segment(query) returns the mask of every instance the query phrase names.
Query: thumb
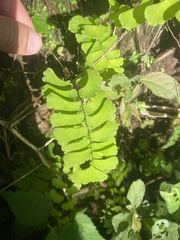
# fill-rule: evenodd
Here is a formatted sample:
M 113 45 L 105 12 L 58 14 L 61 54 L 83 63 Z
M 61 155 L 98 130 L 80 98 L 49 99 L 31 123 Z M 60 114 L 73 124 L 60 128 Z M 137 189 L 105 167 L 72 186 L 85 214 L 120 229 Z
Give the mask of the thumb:
M 42 41 L 39 35 L 32 29 L 25 25 L 21 23 L 6 17 L 2 16 L 0 16 L 0 28 L 1 32 L 0 37 L 0 51 L 21 55 L 31 55 L 37 53 L 40 49 L 42 45 Z

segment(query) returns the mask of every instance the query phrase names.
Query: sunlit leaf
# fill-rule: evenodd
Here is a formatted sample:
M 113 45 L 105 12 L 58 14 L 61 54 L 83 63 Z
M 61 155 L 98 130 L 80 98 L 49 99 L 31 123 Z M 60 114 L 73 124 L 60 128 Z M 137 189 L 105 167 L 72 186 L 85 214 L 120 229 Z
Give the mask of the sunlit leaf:
M 147 8 L 145 10 L 145 16 L 147 20 L 150 25 L 155 26 L 159 24 L 163 24 L 166 21 L 173 18 L 179 11 L 180 13 L 180 1 L 178 0 L 170 0 L 172 1 L 166 0 L 164 0 L 156 4 L 150 5 L 152 6 L 147 6 Z M 153 11 L 153 15 L 152 13 Z
M 143 84 L 147 86 L 154 94 L 160 97 L 167 99 L 177 99 L 178 102 L 180 102 L 180 87 L 177 81 L 173 78 L 164 73 L 160 72 L 153 72 L 141 77 L 140 80 Z
M 145 21 L 144 12 L 147 7 L 148 6 L 153 3 L 153 0 L 143 0 L 141 4 L 140 4 L 136 7 L 132 9 L 130 9 L 121 13 L 120 12 L 119 18 L 121 25 L 128 30 L 130 30 L 135 27 L 137 27 Z M 128 18 L 128 22 L 127 20 Z
M 139 207 L 143 200 L 145 192 L 145 186 L 143 182 L 139 179 L 138 180 L 133 182 L 129 189 L 127 196 L 127 198 L 135 209 Z
M 175 212 L 179 209 L 180 205 L 180 183 L 177 184 L 176 184 L 171 188 L 170 192 L 168 191 L 160 191 L 160 193 L 162 197 L 166 203 L 167 207 L 169 213 L 171 214 Z
M 83 21 L 83 24 L 92 24 L 92 23 L 87 17 L 83 17 L 83 16 L 78 15 L 74 17 L 73 18 L 70 22 L 69 20 L 69 30 L 74 33 L 78 32 L 78 31 L 81 27 Z

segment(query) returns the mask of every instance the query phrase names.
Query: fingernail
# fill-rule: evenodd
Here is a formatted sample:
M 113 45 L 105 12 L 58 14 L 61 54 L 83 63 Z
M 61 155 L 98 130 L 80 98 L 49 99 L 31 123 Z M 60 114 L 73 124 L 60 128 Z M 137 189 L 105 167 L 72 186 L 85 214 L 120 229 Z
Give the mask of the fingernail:
M 34 54 L 40 51 L 42 45 L 42 41 L 41 37 L 35 32 L 36 31 L 30 30 L 28 39 L 27 50 L 26 49 L 27 55 L 29 55 Z

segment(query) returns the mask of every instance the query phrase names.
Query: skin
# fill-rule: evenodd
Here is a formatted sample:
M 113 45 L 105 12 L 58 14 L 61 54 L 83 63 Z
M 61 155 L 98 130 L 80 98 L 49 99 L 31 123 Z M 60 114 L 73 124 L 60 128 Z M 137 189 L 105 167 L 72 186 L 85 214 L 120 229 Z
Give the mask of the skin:
M 0 0 L 0 28 L 1 32 L 0 37 L 0 51 L 1 51 L 14 54 L 23 55 L 31 55 L 36 53 L 41 49 L 42 43 L 41 37 L 37 34 L 35 30 L 31 20 L 28 14 L 20 0 Z

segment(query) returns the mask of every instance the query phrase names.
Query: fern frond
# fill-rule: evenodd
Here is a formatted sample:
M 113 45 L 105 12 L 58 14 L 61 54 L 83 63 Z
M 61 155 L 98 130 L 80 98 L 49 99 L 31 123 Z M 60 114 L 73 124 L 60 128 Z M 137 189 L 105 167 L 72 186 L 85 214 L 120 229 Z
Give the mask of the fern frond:
M 100 24 L 96 21 L 90 20 L 81 16 L 74 16 L 69 23 L 69 30 L 76 34 L 76 38 L 79 43 L 81 43 L 81 47 L 85 55 L 86 59 L 85 66 L 88 67 L 92 67 L 96 70 L 102 71 L 106 69 L 114 69 L 118 73 L 122 73 L 124 68 L 121 68 L 124 59 L 120 57 L 120 49 L 114 49 L 116 45 L 117 40 L 117 36 L 115 35 L 112 36 L 111 31 L 110 25 L 107 23 Z
M 46 69 L 43 80 L 47 84 L 44 86 L 43 93 L 47 102 L 47 106 L 54 109 L 54 112 L 51 117 L 51 122 L 54 129 L 54 137 L 62 147 L 64 154 L 64 172 L 68 174 L 71 180 L 78 185 L 85 184 L 92 182 L 103 181 L 107 178 L 107 174 L 110 170 L 115 168 L 118 162 L 116 155 L 117 151 L 115 136 L 118 126 L 115 120 L 116 114 L 116 109 L 112 102 L 106 98 L 106 94 L 101 89 L 101 85 L 102 79 L 98 72 L 94 70 L 87 70 L 82 78 L 78 79 L 75 84 L 74 84 L 69 81 L 64 81 L 58 78 L 51 69 Z

